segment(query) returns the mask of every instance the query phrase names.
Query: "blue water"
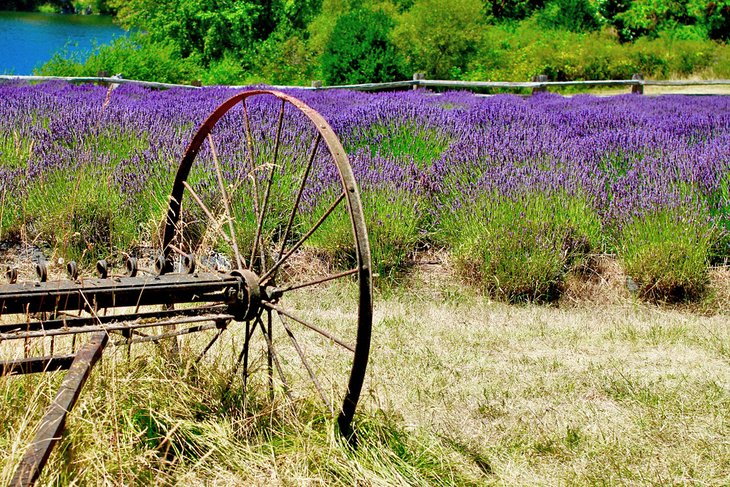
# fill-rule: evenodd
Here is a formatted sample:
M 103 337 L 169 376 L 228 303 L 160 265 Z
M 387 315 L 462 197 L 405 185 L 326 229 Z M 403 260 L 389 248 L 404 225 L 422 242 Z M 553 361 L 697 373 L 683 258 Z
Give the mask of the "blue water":
M 95 42 L 99 44 L 108 43 L 114 38 L 125 35 L 125 31 L 113 23 L 111 17 L 94 15 L 87 16 L 0 11 L 0 74 L 33 75 L 33 69 L 39 67 L 56 53 L 65 49 L 85 57 L 91 52 Z

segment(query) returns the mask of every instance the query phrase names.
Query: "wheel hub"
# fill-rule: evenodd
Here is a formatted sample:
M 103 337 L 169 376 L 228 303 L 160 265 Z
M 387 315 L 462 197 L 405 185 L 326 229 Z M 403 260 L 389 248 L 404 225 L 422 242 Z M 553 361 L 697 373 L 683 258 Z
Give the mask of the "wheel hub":
M 261 291 L 260 280 L 257 274 L 249 270 L 237 270 L 230 273 L 239 279 L 241 285 L 238 289 L 232 288 L 230 290 L 235 301 L 230 307 L 231 314 L 235 316 L 237 321 L 248 321 L 253 319 L 258 315 L 261 305 Z

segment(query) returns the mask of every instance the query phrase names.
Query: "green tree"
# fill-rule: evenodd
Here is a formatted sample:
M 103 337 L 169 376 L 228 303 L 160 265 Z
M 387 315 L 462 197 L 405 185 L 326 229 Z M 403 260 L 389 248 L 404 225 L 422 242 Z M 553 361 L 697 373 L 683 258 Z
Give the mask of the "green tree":
M 479 43 L 485 21 L 482 0 L 455 0 L 448 2 L 437 0 L 416 0 L 411 9 L 400 16 L 398 26 L 394 29 L 393 38 L 400 51 L 406 53 L 408 63 L 418 71 L 424 71 L 429 77 L 444 78 L 458 78 L 466 68 Z
M 232 51 L 238 54 L 244 54 L 253 48 L 256 41 L 268 36 L 276 22 L 271 19 L 273 8 L 271 2 L 238 1 L 234 0 L 109 0 L 112 5 L 118 9 L 117 18 L 123 26 L 137 28 L 146 32 L 156 41 L 168 41 L 177 46 L 181 55 L 185 57 L 195 54 L 201 54 L 205 62 L 221 58 L 226 51 Z
M 327 84 L 349 84 L 369 82 L 383 82 L 401 79 L 406 77 L 402 58 L 390 40 L 389 36 L 395 22 L 382 10 L 374 11 L 359 8 L 342 16 L 336 22 L 329 42 L 326 47 L 321 59 L 322 74 Z
M 539 25 L 546 28 L 567 30 L 573 32 L 583 32 L 595 30 L 600 27 L 600 15 L 597 7 L 588 0 L 551 0 L 544 8 L 535 14 Z
M 696 39 L 709 38 L 724 40 L 730 39 L 730 0 L 633 0 L 627 9 L 615 15 L 614 20 L 616 24 L 621 30 L 622 37 L 629 40 L 644 36 L 657 37 L 660 33 L 675 31 L 679 38 L 692 38 Z

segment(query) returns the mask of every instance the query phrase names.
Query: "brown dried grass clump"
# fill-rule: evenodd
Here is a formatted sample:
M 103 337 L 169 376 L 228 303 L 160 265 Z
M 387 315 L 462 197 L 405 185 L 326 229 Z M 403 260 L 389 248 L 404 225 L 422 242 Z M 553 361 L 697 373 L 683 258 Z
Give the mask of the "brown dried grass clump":
M 631 299 L 631 295 L 626 285 L 626 276 L 619 262 L 615 257 L 608 255 L 590 255 L 587 259 L 585 264 L 576 269 L 567 276 L 560 301 L 560 305 L 571 305 L 591 303 L 603 305 L 624 303 Z

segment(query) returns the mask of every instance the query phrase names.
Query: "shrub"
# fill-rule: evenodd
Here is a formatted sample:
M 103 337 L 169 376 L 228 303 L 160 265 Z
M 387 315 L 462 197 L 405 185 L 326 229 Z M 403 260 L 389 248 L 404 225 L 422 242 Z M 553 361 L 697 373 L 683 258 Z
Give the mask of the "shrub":
M 170 42 L 155 42 L 148 35 L 136 34 L 129 37 L 118 38 L 109 45 L 97 46 L 86 61 L 73 54 L 58 53 L 37 71 L 39 75 L 73 76 L 95 76 L 102 71 L 112 74 L 121 73 L 125 78 L 173 83 L 188 83 L 201 77 L 202 68 L 199 58 L 195 56 L 183 58 Z
M 721 76 L 727 71 L 728 46 L 708 40 L 686 39 L 674 36 L 673 32 L 665 32 L 655 38 L 642 38 L 632 43 L 620 43 L 616 33 L 608 29 L 589 33 L 572 32 L 560 29 L 547 29 L 542 26 L 547 11 L 514 25 L 500 25 L 487 27 L 482 35 L 483 41 L 472 63 L 468 66 L 466 78 L 477 80 L 489 79 L 500 80 L 527 80 L 538 74 L 545 74 L 553 81 L 580 79 L 628 79 L 635 73 L 642 73 L 646 78 L 664 79 L 674 76 L 685 76 L 713 71 L 713 76 Z
M 708 263 L 710 251 L 715 239 L 715 232 L 711 225 L 692 219 L 673 210 L 661 210 L 636 219 L 628 224 L 622 231 L 620 247 L 620 256 L 625 271 L 637 284 L 639 297 L 652 301 L 676 302 L 700 297 L 705 291 L 708 280 Z
M 393 21 L 385 12 L 360 9 L 346 14 L 339 18 L 336 23 L 321 60 L 322 75 L 328 84 L 350 84 L 372 82 L 384 82 L 404 79 L 405 73 L 402 59 L 390 41 L 389 34 L 394 25 Z
M 403 52 L 412 68 L 425 73 L 432 79 L 459 78 L 473 56 L 484 28 L 483 13 L 484 4 L 479 0 L 453 0 L 446 2 L 439 0 L 416 0 L 408 11 L 398 18 L 398 24 L 393 31 L 393 39 L 400 51 Z
M 601 227 L 599 217 L 583 198 L 558 194 L 552 195 L 535 193 L 514 199 L 501 198 L 497 195 L 486 196 L 473 207 L 457 211 L 442 224 L 447 233 L 446 238 L 451 243 L 458 271 L 466 278 L 474 281 L 490 294 L 511 302 L 528 301 L 550 301 L 559 297 L 566 273 L 574 267 L 585 264 L 588 254 L 599 246 Z

